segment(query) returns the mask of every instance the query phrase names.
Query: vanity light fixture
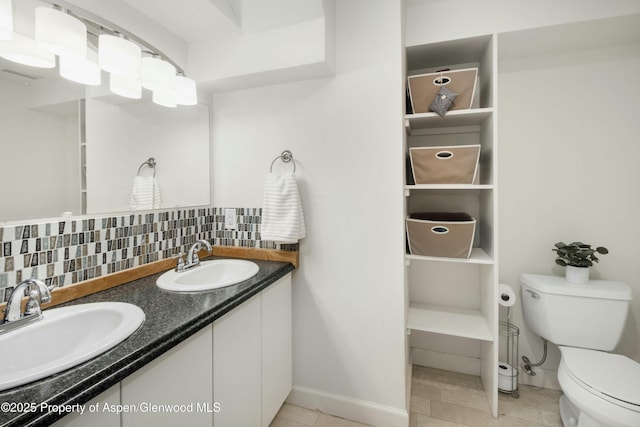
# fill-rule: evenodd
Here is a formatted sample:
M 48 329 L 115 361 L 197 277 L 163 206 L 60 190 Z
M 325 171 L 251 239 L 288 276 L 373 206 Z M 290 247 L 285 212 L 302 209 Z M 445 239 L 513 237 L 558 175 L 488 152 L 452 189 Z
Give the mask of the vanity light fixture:
M 39 46 L 33 38 L 14 32 L 12 40 L 0 41 L 0 57 L 16 63 L 39 68 L 54 68 L 56 65 L 55 55 Z
M 87 28 L 84 23 L 64 11 L 44 6 L 40 6 L 35 9 L 35 38 L 37 43 L 43 48 L 59 56 L 64 56 L 86 58 L 87 54 Z
M 13 21 L 12 4 L 12 0 L 0 0 L 0 40 L 11 40 L 13 32 Z
M 88 58 L 79 58 L 68 56 L 61 56 L 59 59 L 59 71 L 61 76 L 66 79 L 82 84 L 96 86 L 101 84 L 101 71 L 97 62 L 98 53 L 90 49 L 88 49 Z
M 51 6 L 39 6 L 35 8 L 35 38 L 29 37 L 14 31 L 12 0 L 0 0 L 0 57 L 15 62 L 35 67 L 52 68 L 56 66 L 56 54 L 59 58 L 60 75 L 69 80 L 88 85 L 101 85 L 101 70 L 110 73 L 109 88 L 113 93 L 129 98 L 138 99 L 142 97 L 142 87 L 151 90 L 153 102 L 168 107 L 197 104 L 196 82 L 184 76 L 184 72 L 173 60 L 149 43 L 126 30 L 66 0 L 39 0 Z

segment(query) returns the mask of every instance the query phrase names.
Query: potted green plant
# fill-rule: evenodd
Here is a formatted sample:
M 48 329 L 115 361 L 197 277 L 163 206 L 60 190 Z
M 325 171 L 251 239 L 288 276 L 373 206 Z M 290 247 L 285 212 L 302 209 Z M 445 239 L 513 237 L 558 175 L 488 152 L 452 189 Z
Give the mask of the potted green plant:
M 595 263 L 599 262 L 599 258 L 595 254 L 606 254 L 610 251 L 604 247 L 600 246 L 594 249 L 591 245 L 580 242 L 575 242 L 568 244 L 561 242 L 557 242 L 553 250 L 557 255 L 555 263 L 566 268 L 566 279 L 572 283 L 583 284 L 588 283 L 590 267 Z

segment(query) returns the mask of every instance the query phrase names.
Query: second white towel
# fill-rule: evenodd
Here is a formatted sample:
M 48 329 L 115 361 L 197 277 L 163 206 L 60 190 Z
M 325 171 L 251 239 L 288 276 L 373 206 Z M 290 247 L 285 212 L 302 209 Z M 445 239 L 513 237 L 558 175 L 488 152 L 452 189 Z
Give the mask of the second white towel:
M 133 210 L 144 210 L 160 208 L 161 202 L 161 197 L 159 185 L 153 176 L 137 176 L 134 178 L 130 200 L 130 208 Z
M 297 183 L 294 173 L 282 174 L 278 174 L 268 173 L 266 180 L 262 213 L 261 236 L 261 240 L 269 240 L 284 243 L 296 243 L 306 235 L 306 230 L 303 211 Z

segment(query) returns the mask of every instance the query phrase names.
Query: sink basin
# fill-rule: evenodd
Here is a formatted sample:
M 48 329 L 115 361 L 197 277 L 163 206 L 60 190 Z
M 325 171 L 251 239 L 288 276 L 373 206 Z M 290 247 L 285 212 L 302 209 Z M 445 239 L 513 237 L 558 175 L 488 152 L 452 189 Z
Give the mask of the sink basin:
M 42 320 L 0 335 L 0 345 L 3 355 L 0 365 L 0 391 L 31 382 L 54 374 L 82 363 L 114 347 L 135 332 L 145 319 L 145 313 L 138 307 L 131 304 L 115 302 L 90 303 L 67 307 L 44 310 Z
M 254 276 L 259 270 L 258 265 L 251 261 L 234 259 L 218 259 L 216 260 L 202 261 L 199 265 L 183 272 L 168 271 L 159 277 L 156 283 L 158 287 L 166 290 L 182 292 L 190 292 L 210 290 L 232 285 L 248 279 Z

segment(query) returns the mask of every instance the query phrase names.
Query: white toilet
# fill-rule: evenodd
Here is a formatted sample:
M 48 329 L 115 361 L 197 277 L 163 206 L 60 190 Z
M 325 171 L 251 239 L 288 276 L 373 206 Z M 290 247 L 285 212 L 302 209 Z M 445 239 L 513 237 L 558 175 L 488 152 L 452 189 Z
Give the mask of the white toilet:
M 624 327 L 631 298 L 631 288 L 625 283 L 600 280 L 593 280 L 583 285 L 570 283 L 562 277 L 544 275 L 522 274 L 521 279 L 524 316 L 529 327 L 543 338 L 559 346 L 562 356 L 558 372 L 558 379 L 564 393 L 560 400 L 560 412 L 565 427 L 640 427 L 640 364 L 622 355 L 609 353 L 618 343 Z

